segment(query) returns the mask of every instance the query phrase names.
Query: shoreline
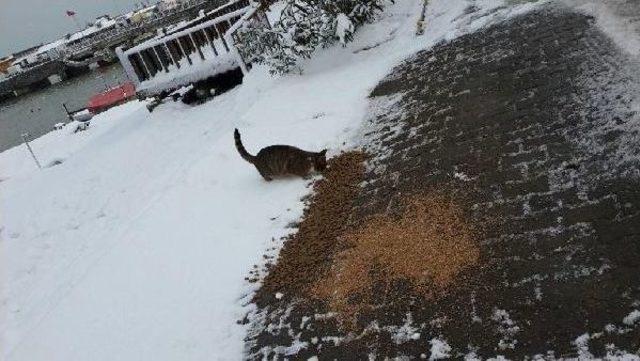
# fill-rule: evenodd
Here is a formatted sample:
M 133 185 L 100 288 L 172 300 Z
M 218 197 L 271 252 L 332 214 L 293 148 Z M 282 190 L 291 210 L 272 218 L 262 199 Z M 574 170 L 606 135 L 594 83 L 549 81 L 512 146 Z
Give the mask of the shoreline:
M 0 103 L 0 151 L 4 151 L 23 144 L 21 134 L 30 132 L 32 140 L 53 131 L 53 125 L 60 122 L 69 122 L 61 103 L 66 103 L 70 110 L 84 108 L 90 96 L 104 90 L 106 86 L 113 86 L 127 80 L 119 63 L 111 66 L 96 70 L 82 76 L 65 81 L 23 96 L 13 101 Z

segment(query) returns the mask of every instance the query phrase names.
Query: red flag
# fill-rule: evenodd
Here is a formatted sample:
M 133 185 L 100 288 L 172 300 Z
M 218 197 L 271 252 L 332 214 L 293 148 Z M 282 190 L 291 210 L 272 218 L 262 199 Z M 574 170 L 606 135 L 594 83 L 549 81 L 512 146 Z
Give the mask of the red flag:
M 66 12 L 67 17 L 68 16 L 74 16 L 76 13 L 74 11 L 68 10 Z

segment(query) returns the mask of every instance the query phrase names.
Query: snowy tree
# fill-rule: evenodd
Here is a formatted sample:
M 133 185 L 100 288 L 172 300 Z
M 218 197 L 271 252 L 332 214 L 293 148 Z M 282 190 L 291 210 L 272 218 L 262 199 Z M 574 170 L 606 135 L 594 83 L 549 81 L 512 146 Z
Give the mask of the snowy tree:
M 333 34 L 334 38 L 344 44 L 353 39 L 353 34 L 357 28 L 366 23 L 372 22 L 377 14 L 383 10 L 384 0 L 319 0 L 318 2 L 324 8 L 324 12 L 329 15 L 329 19 L 334 23 L 329 31 Z
M 326 47 L 339 42 L 343 45 L 353 40 L 354 33 L 361 25 L 373 21 L 378 13 L 382 11 L 384 3 L 394 0 L 286 0 L 286 4 L 278 21 L 271 28 L 265 24 L 256 22 L 247 24 L 238 34 L 239 50 L 245 59 L 250 59 L 254 62 L 268 65 L 273 73 L 286 73 L 298 68 L 298 61 L 305 58 L 309 58 L 318 47 Z
M 301 56 L 286 34 L 276 27 L 272 28 L 268 28 L 262 24 L 250 23 L 245 26 L 242 30 L 238 32 L 236 42 L 236 47 L 245 61 L 268 65 L 272 73 L 284 73 L 290 71 L 295 68 L 297 59 Z
M 343 13 L 339 13 L 336 19 L 336 28 L 335 32 L 336 36 L 340 42 L 344 46 L 348 42 L 352 40 L 355 29 L 353 22 Z

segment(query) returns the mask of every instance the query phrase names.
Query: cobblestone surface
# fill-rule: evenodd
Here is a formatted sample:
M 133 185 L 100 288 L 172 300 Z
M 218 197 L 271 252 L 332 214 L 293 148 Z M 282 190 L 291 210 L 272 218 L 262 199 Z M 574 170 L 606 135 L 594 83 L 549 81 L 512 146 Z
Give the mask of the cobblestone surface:
M 306 303 L 269 311 L 262 315 L 272 327 L 253 336 L 252 358 L 287 353 L 294 342 L 301 346 L 294 358 L 364 359 L 368 357 L 429 356 L 429 339 L 438 338 L 448 341 L 455 359 L 472 351 L 483 358 L 500 354 L 515 359 L 552 352 L 555 357 L 573 356 L 586 351 L 574 342 L 581 334 L 590 333 L 589 352 L 601 356 L 615 348 L 640 353 L 640 325 L 623 324 L 624 317 L 640 306 L 640 186 L 638 128 L 638 115 L 633 109 L 636 65 L 593 25 L 593 19 L 558 7 L 548 7 L 418 54 L 395 69 L 372 93 L 372 118 L 367 136 L 370 151 L 377 155 L 370 163 L 367 176 L 354 210 L 354 220 L 393 209 L 399 197 L 428 189 L 449 189 L 466 203 L 471 219 L 488 224 L 482 244 L 482 266 L 472 271 L 460 288 L 429 303 L 398 288 L 394 300 L 381 305 L 374 328 L 360 335 L 344 335 L 329 317 L 312 316 L 324 312 L 323 305 Z M 409 337 L 398 338 L 402 326 L 411 331 Z

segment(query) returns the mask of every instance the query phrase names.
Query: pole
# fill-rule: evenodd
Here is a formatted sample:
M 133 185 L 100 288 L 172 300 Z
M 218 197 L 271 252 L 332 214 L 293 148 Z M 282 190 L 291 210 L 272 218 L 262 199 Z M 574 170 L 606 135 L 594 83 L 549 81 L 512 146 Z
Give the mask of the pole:
M 62 105 L 66 113 L 69 120 L 72 121 L 74 120 L 72 115 L 69 111 L 66 105 L 66 103 L 62 103 Z
M 39 169 L 42 169 L 41 165 L 35 155 L 28 141 L 28 137 L 29 135 L 28 133 L 24 133 L 23 132 L 22 137 L 27 147 L 33 158 Z

